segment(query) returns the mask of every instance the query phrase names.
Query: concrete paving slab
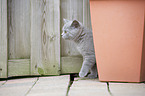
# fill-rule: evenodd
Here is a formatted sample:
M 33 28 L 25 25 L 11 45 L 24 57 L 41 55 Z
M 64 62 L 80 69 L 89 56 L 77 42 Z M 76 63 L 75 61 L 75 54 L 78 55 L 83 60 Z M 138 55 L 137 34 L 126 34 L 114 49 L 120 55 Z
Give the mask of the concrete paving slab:
M 4 85 L 0 87 L 0 96 L 25 96 L 25 95 L 32 86 L 37 79 L 38 78 L 24 78 L 22 79 L 8 80 Z
M 99 82 L 99 80 L 97 79 L 84 79 L 86 80 L 81 79 L 83 80 L 79 79 L 77 80 L 76 78 L 72 85 L 69 92 L 69 96 L 110 96 L 107 90 L 107 84 L 104 82 Z
M 65 96 L 67 91 L 67 87 L 69 82 L 69 75 L 61 75 L 63 76 L 58 76 L 44 77 L 40 77 L 38 81 L 27 96 Z
M 110 90 L 113 95 L 114 96 L 145 96 L 145 84 L 143 83 L 109 83 L 110 87 Z
M 0 86 L 1 86 L 7 81 L 0 81 Z

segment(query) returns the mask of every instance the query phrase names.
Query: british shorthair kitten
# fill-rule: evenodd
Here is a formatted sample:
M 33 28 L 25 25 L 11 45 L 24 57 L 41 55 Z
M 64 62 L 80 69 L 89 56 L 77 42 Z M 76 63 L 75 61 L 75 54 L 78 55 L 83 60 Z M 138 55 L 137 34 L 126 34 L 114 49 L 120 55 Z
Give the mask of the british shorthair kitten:
M 83 24 L 76 20 L 74 20 L 72 21 L 64 19 L 64 25 L 62 29 L 62 34 L 61 34 L 63 39 L 68 40 L 74 41 L 78 50 L 83 57 L 83 63 L 80 71 L 79 74 L 80 77 L 84 77 L 90 72 L 88 71 L 92 72 L 86 77 L 91 78 L 96 78 L 97 76 L 97 72 L 96 61 L 94 49 L 93 40 L 92 32 L 82 25 Z

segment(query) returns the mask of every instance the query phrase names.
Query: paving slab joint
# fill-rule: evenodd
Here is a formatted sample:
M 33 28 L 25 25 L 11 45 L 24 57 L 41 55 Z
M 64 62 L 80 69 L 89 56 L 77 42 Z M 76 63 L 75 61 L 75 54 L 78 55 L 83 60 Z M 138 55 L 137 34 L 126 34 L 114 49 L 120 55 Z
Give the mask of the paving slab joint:
M 68 96 L 70 89 L 74 81 L 74 78 L 78 76 L 75 74 L 70 74 L 69 84 L 68 85 L 67 89 L 66 96 Z
M 35 86 L 39 79 L 39 77 L 37 77 L 36 81 L 34 83 L 30 89 L 29 89 L 25 95 L 26 96 L 28 95 L 34 86 Z
M 113 95 L 110 89 L 109 82 L 106 82 L 107 86 L 107 89 L 110 95 L 110 96 L 114 96 Z
M 8 81 L 6 80 L 5 82 L 0 85 L 0 87 L 4 85 L 6 85 L 4 84 Z

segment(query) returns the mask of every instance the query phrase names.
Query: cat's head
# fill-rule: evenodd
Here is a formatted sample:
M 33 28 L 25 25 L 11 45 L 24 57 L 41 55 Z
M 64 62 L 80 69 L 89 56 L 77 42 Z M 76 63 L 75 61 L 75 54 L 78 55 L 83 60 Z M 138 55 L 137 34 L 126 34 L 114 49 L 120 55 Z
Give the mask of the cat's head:
M 63 22 L 64 20 L 64 25 L 62 29 L 62 31 L 63 31 L 61 35 L 63 39 L 69 40 L 73 40 L 80 31 L 82 27 L 82 25 L 79 21 L 75 20 L 72 21 L 64 19 Z

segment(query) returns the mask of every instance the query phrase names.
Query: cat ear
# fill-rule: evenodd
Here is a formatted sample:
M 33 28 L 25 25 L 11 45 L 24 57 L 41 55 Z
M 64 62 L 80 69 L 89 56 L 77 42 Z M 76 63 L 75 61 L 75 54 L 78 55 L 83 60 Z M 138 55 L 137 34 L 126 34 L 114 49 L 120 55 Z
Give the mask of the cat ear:
M 78 21 L 76 20 L 74 20 L 71 25 L 71 27 L 73 27 L 78 28 L 80 25 Z
M 69 20 L 63 18 L 63 22 L 65 23 L 69 22 Z

